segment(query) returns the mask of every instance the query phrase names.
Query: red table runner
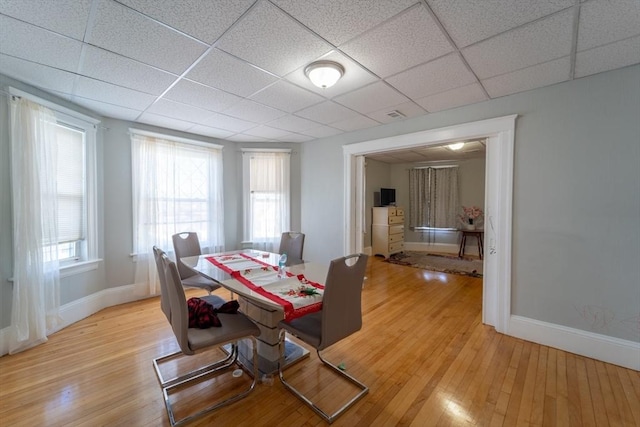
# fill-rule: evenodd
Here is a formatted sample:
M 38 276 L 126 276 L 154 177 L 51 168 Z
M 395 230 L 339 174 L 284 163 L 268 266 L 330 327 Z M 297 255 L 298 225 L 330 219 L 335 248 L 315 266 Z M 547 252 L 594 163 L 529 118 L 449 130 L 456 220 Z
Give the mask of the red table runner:
M 279 268 L 268 264 L 263 261 L 243 253 L 215 255 L 205 258 L 210 262 L 253 291 L 278 304 L 283 306 L 285 320 L 291 320 L 309 313 L 319 311 L 322 306 L 323 285 L 310 281 L 301 274 L 295 275 L 286 271 L 287 278 L 280 278 L 278 274 Z

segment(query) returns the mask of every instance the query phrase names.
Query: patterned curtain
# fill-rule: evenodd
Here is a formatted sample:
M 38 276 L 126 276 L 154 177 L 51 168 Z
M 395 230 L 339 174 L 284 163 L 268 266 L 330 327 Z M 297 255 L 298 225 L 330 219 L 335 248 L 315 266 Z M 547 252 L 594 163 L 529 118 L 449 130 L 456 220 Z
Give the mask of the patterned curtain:
M 409 227 L 452 228 L 456 228 L 457 224 L 458 196 L 458 167 L 434 168 L 409 169 Z

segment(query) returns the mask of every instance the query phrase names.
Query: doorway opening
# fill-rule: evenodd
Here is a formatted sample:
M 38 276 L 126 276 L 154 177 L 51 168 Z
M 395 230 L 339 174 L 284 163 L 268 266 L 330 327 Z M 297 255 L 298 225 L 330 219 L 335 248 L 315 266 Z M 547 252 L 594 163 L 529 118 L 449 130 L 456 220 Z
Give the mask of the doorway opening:
M 483 323 L 494 326 L 498 332 L 508 333 L 510 313 L 511 275 L 512 204 L 513 174 L 513 152 L 516 115 L 502 117 L 368 141 L 344 146 L 345 206 L 345 230 L 344 247 L 345 253 L 363 252 L 363 228 L 362 213 L 365 208 L 364 199 L 364 155 L 421 146 L 438 145 L 449 142 L 477 138 L 487 138 L 485 185 L 485 242 L 486 246 L 483 297 Z

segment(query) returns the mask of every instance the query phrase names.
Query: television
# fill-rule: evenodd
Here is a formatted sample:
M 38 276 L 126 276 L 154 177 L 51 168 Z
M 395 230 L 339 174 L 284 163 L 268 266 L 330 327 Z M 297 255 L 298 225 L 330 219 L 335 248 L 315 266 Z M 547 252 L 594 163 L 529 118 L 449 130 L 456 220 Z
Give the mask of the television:
M 381 188 L 380 191 L 380 202 L 381 206 L 386 206 L 395 205 L 396 201 L 395 189 L 389 188 Z

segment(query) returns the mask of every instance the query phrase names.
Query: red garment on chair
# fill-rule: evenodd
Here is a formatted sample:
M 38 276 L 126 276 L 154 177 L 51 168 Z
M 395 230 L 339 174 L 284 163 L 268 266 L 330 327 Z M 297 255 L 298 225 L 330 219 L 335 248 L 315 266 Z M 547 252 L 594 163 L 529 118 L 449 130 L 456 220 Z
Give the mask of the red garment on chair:
M 216 313 L 228 313 L 235 314 L 239 307 L 239 303 L 234 300 L 225 303 L 216 309 L 209 303 L 197 297 L 192 297 L 187 302 L 189 318 L 189 328 L 198 328 L 203 329 L 211 327 L 222 327 L 221 323 Z

